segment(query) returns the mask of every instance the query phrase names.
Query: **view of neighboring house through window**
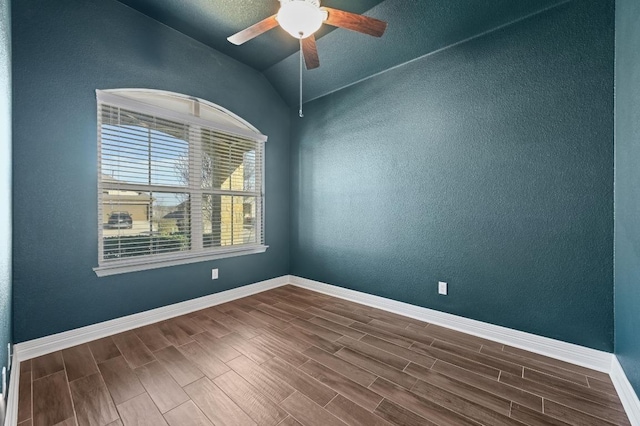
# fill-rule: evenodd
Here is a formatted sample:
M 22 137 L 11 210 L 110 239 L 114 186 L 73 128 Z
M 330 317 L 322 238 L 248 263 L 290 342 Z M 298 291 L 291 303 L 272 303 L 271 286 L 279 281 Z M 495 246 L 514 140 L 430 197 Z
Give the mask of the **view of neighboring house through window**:
M 206 102 L 180 95 L 140 91 L 134 91 L 132 97 L 123 96 L 122 91 L 98 93 L 99 195 L 99 267 L 95 269 L 99 276 L 110 269 L 136 270 L 225 256 L 263 251 L 263 154 L 265 137 L 232 115 Z M 159 97 L 158 105 L 148 103 Z

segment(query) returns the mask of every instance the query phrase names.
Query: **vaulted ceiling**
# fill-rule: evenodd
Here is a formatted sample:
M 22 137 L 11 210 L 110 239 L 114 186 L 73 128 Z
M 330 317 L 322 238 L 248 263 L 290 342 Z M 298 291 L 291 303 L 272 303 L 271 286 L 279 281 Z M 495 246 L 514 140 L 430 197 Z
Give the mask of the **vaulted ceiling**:
M 392 67 L 542 11 L 570 0 L 323 0 L 321 5 L 368 15 L 388 22 L 387 33 L 380 39 L 325 25 L 316 35 L 321 66 L 316 69 L 304 72 L 304 101 L 317 98 Z M 118 0 L 123 3 L 265 74 L 282 97 L 291 105 L 296 104 L 298 93 L 298 42 L 278 27 L 240 46 L 229 43 L 226 37 L 278 12 L 278 0 Z

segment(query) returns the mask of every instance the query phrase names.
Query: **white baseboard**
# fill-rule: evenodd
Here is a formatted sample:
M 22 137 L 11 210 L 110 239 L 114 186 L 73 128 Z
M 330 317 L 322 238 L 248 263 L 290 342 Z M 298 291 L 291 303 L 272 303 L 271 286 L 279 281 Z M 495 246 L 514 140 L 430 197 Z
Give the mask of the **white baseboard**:
M 199 310 L 281 286 L 289 283 L 289 276 L 284 276 L 252 284 L 194 299 L 111 320 L 72 330 L 16 344 L 14 350 L 18 357 L 18 361 L 23 361 L 108 336 Z
M 612 354 L 532 334 L 429 309 L 324 283 L 295 276 L 287 275 L 163 307 L 20 343 L 13 346 L 19 362 L 132 329 L 247 296 L 287 284 L 291 284 L 322 293 L 403 315 L 502 343 L 607 373 L 611 372 Z
M 20 373 L 20 368 L 17 354 L 14 350 L 11 363 L 12 367 L 8 389 L 8 395 L 5 415 L 4 426 L 12 426 L 17 425 L 18 411 L 18 404 Z
M 635 392 L 624 371 L 617 357 L 613 356 L 610 376 L 629 419 L 631 425 L 640 426 L 640 400 Z
M 347 300 L 377 308 L 438 325 L 519 348 L 606 373 L 610 373 L 612 354 L 561 341 L 470 319 L 369 294 L 319 282 L 295 276 L 290 276 L 290 283 L 297 286 Z

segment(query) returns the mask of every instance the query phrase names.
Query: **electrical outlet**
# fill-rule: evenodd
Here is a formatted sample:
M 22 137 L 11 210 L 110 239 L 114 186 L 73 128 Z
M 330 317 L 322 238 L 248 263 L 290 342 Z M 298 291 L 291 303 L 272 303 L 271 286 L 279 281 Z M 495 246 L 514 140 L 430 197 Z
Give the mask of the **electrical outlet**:
M 439 281 L 438 284 L 438 293 L 441 295 L 447 295 L 448 293 L 448 284 L 445 282 Z
M 213 271 L 212 272 L 211 276 L 212 280 L 214 280 L 218 279 L 218 269 L 216 268 L 211 270 Z

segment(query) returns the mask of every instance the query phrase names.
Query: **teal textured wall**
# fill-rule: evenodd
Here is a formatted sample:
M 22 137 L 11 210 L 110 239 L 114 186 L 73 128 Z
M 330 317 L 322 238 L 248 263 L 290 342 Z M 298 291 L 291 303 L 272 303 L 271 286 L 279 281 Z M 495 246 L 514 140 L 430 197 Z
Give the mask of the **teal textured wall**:
M 11 261 L 11 129 L 11 51 L 10 10 L 9 0 L 0 0 L 0 368 L 7 365 L 7 358 L 6 345 L 12 340 L 11 311 L 12 302 Z
M 636 393 L 640 394 L 640 170 L 638 166 L 640 160 L 640 2 L 633 0 L 618 0 L 616 4 L 616 114 L 615 133 L 616 137 L 615 180 L 615 351 Z
M 489 34 L 411 62 L 305 105 L 305 119 L 295 119 L 292 135 L 292 221 L 291 268 L 292 274 L 606 351 L 613 351 L 613 105 L 614 1 L 572 1 Z M 437 296 L 437 280 L 449 281 L 449 296 Z
M 13 3 L 13 53 L 14 93 L 20 93 L 13 102 L 14 146 L 14 337 L 19 342 L 174 303 L 287 274 L 289 270 L 289 110 L 262 74 L 113 0 L 63 0 L 52 2 L 21 0 Z M 266 242 L 270 247 L 266 253 L 141 272 L 98 278 L 92 270 L 98 260 L 97 214 L 96 89 L 123 88 L 127 87 L 160 89 L 196 96 L 218 104 L 241 116 L 269 137 L 266 147 Z M 212 266 L 220 269 L 220 280 L 210 280 Z

